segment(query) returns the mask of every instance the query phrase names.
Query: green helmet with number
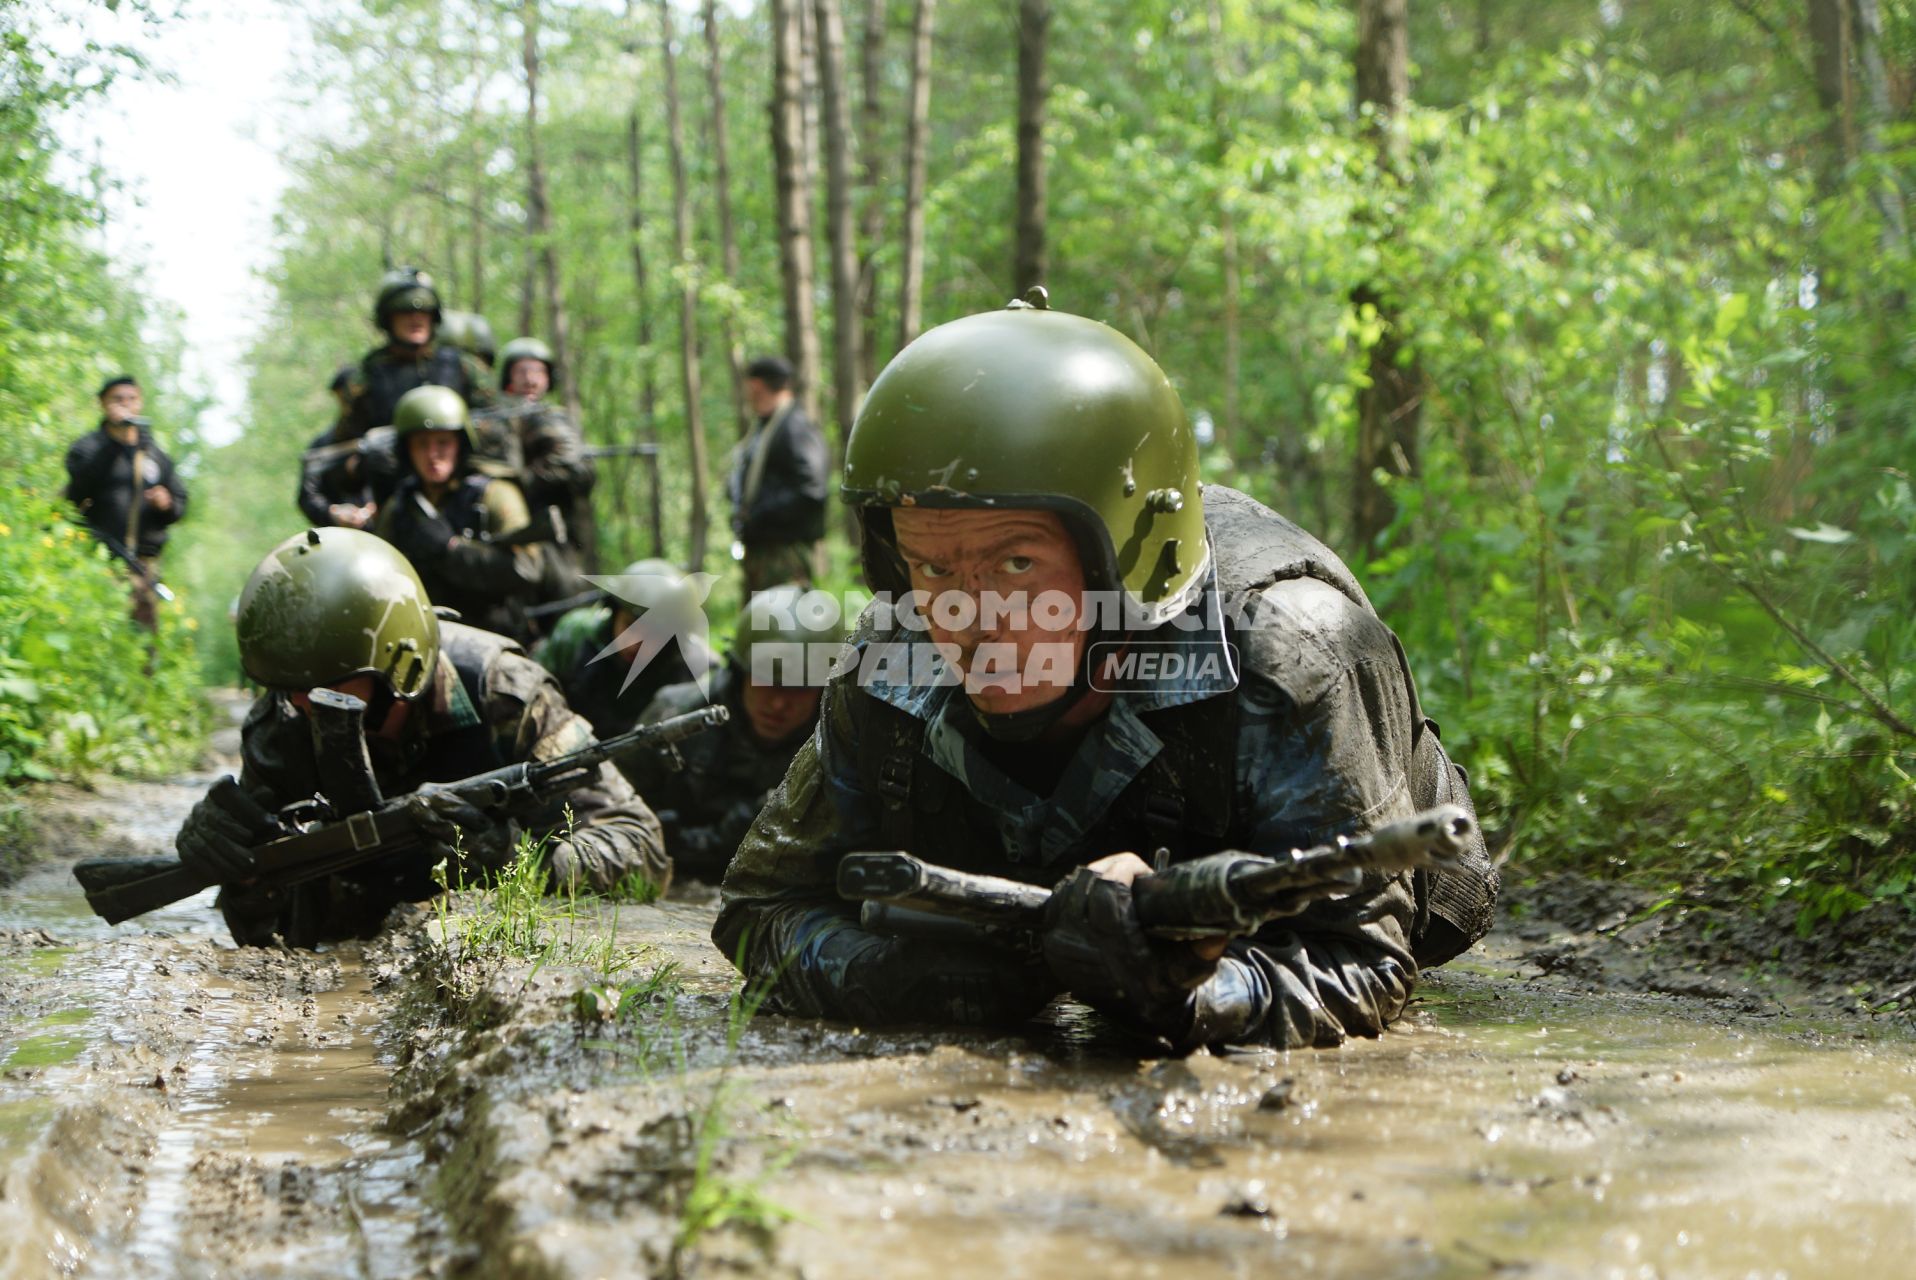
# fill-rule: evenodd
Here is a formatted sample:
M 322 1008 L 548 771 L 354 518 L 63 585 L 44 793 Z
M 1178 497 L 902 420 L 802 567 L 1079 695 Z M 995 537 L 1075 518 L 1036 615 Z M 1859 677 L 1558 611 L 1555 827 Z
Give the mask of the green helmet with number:
M 847 636 L 840 601 L 830 593 L 788 583 L 768 588 L 750 597 L 737 622 L 730 659 L 753 683 L 798 686 L 825 683 L 827 663 L 813 660 L 813 645 L 829 646 L 834 655 Z
M 522 359 L 537 359 L 546 365 L 549 377 L 556 372 L 555 358 L 551 349 L 543 340 L 528 336 L 522 336 L 509 341 L 501 351 L 499 362 L 500 384 L 503 389 L 509 380 L 512 368 L 515 362 Z
M 455 310 L 446 312 L 438 336 L 441 343 L 454 347 L 479 359 L 490 369 L 496 357 L 497 342 L 489 322 L 479 313 Z
M 428 688 L 439 656 L 439 622 L 413 566 L 395 547 L 370 533 L 343 527 L 312 528 L 281 543 L 256 568 L 243 589 L 237 605 L 236 631 L 242 667 L 252 680 L 268 688 L 299 692 L 367 673 L 382 678 L 394 695 L 410 701 Z
M 394 430 L 402 455 L 407 437 L 422 431 L 442 430 L 459 432 L 469 452 L 473 445 L 469 410 L 464 398 L 451 388 L 430 384 L 413 388 L 400 397 L 394 409 Z
M 1210 557 L 1199 493 L 1196 439 L 1176 391 L 1151 357 L 1118 331 L 1088 318 L 1049 310 L 1042 289 L 1004 309 L 963 318 L 925 332 L 886 365 L 864 400 L 847 443 L 842 495 L 860 511 L 866 572 L 873 589 L 901 593 L 910 586 L 891 536 L 890 508 L 902 506 L 1051 510 L 1062 516 L 1078 542 L 1090 588 L 1123 591 L 1137 626 L 1153 627 L 1184 611 L 1203 588 Z
M 406 311 L 423 311 L 430 314 L 437 327 L 444 319 L 441 303 L 430 276 L 413 268 L 401 268 L 385 273 L 377 293 L 373 317 L 375 327 L 386 329 L 393 315 Z

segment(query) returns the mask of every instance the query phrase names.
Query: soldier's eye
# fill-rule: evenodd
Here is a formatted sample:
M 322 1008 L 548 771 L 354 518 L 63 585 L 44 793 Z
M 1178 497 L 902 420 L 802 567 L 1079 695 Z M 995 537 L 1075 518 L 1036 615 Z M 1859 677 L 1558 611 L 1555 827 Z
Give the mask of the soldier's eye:
M 939 578 L 950 575 L 947 567 L 929 562 L 921 562 L 919 566 L 919 575 L 926 578 Z
M 1031 570 L 1035 564 L 1030 557 L 1019 555 L 1014 555 L 1003 561 L 1001 567 L 1004 572 L 1012 574 L 1022 574 Z

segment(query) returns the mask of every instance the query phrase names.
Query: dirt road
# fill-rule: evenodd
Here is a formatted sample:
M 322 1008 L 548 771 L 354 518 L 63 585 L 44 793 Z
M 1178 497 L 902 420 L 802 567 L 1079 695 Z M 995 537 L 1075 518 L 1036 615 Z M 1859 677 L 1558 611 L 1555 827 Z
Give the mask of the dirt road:
M 1573 987 L 1539 972 L 1536 920 L 1429 979 L 1399 1031 L 1337 1051 L 1146 1060 L 1068 1004 L 1021 1036 L 883 1032 L 746 1015 L 730 968 L 709 946 L 710 903 L 536 905 L 490 893 L 419 915 L 380 943 L 312 955 L 232 950 L 205 898 L 111 930 L 87 916 L 64 868 L 73 856 L 162 848 L 206 778 L 59 799 L 60 857 L 0 895 L 0 1274 L 120 1276 L 632 1276 L 733 1271 L 803 1276 L 1250 1275 L 1286 1268 L 1310 1276 L 1824 1276 L 1854 1270 L 1889 1276 L 1916 1254 L 1916 1048 L 1883 1024 L 1794 1020 L 1771 1000 L 1697 1000 Z

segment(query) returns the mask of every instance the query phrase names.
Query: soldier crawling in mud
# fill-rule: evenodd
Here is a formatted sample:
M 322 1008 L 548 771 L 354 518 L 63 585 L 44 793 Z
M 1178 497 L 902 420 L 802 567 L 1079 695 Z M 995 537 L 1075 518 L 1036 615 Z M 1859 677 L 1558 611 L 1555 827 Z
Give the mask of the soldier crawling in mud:
M 630 563 L 616 577 L 617 590 L 601 603 L 582 605 L 565 613 L 533 652 L 536 659 L 557 679 L 571 706 L 587 719 L 601 739 L 633 729 L 659 690 L 704 676 L 718 664 L 699 635 L 682 647 L 674 617 L 697 603 L 686 597 L 685 575 L 667 560 L 650 558 Z M 653 651 L 641 665 L 639 656 L 649 646 Z
M 871 388 L 849 438 L 842 492 L 860 513 L 867 583 L 881 595 L 855 641 L 861 661 L 827 685 L 818 727 L 740 846 L 726 878 L 713 940 L 789 1012 L 874 1025 L 914 1020 L 1016 1025 L 1065 990 L 1115 1021 L 1183 1050 L 1232 1043 L 1311 1047 L 1379 1033 L 1403 1011 L 1419 968 L 1457 955 L 1488 928 L 1496 879 L 1476 835 L 1463 873 L 1382 876 L 1231 941 L 1167 942 L 1146 935 L 1131 896 L 1156 849 L 1179 861 L 1226 849 L 1278 854 L 1367 830 L 1438 803 L 1469 804 L 1465 785 L 1421 711 L 1402 649 L 1344 565 L 1320 542 L 1240 492 L 1199 484 L 1194 438 L 1175 390 L 1147 354 L 1103 324 L 1046 309 L 1037 290 L 1032 301 L 932 329 L 895 358 Z M 1036 951 L 963 940 L 875 935 L 834 892 L 835 865 L 845 852 L 899 849 L 948 867 L 1055 886 Z M 1160 650 L 1184 655 L 1177 680 L 1125 679 L 1126 656 Z
M 731 717 L 721 729 L 681 744 L 684 768 L 675 770 L 659 755 L 634 755 L 622 763 L 626 773 L 659 814 L 676 873 L 717 884 L 767 797 L 785 775 L 794 756 L 814 730 L 825 674 L 844 638 L 835 601 L 822 598 L 829 611 L 810 610 L 802 588 L 788 583 L 752 596 L 741 615 L 728 662 L 711 677 L 707 688 L 693 681 L 668 685 L 656 694 L 641 720 L 652 724 L 711 704 L 727 707 Z
M 590 727 L 569 708 L 551 678 L 507 638 L 437 618 L 414 570 L 396 550 L 370 534 L 346 529 L 312 529 L 281 544 L 256 568 L 239 598 L 237 629 L 241 665 L 264 690 L 243 724 L 241 776 L 222 778 L 194 808 L 175 839 L 182 866 L 223 889 L 218 903 L 237 942 L 310 946 L 324 940 L 372 934 L 395 903 L 424 900 L 439 890 L 433 867 L 447 861 L 458 879 L 472 879 L 510 864 L 519 832 L 439 786 L 508 764 L 555 758 L 591 742 Z M 428 837 L 426 845 L 283 891 L 252 890 L 253 848 L 267 837 L 269 815 L 288 803 L 329 792 L 339 761 L 318 754 L 307 713 L 312 692 L 325 687 L 365 701 L 365 738 L 375 779 L 386 798 L 411 795 L 413 816 Z M 574 818 L 568 833 L 559 810 L 542 816 L 534 832 L 557 831 L 542 855 L 551 887 L 610 888 L 636 872 L 663 888 L 671 876 L 656 818 L 609 762 L 565 801 Z

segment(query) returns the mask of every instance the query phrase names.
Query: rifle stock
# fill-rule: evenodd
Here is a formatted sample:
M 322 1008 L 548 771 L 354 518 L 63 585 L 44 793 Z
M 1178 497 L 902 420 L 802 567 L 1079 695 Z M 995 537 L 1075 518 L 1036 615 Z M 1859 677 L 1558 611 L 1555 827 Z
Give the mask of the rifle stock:
M 341 818 L 333 805 L 320 796 L 285 807 L 275 819 L 278 835 L 253 849 L 257 875 L 251 884 L 270 889 L 291 887 L 417 845 L 421 839 L 405 795 Z M 547 761 L 522 762 L 447 785 L 480 810 L 504 816 L 532 817 L 550 801 L 585 782 L 604 762 L 643 749 L 661 750 L 728 721 L 729 712 L 716 705 L 638 728 Z M 88 859 L 72 868 L 94 913 L 113 925 L 183 899 L 208 887 L 208 882 L 190 873 L 177 858 L 155 857 L 136 859 Z

